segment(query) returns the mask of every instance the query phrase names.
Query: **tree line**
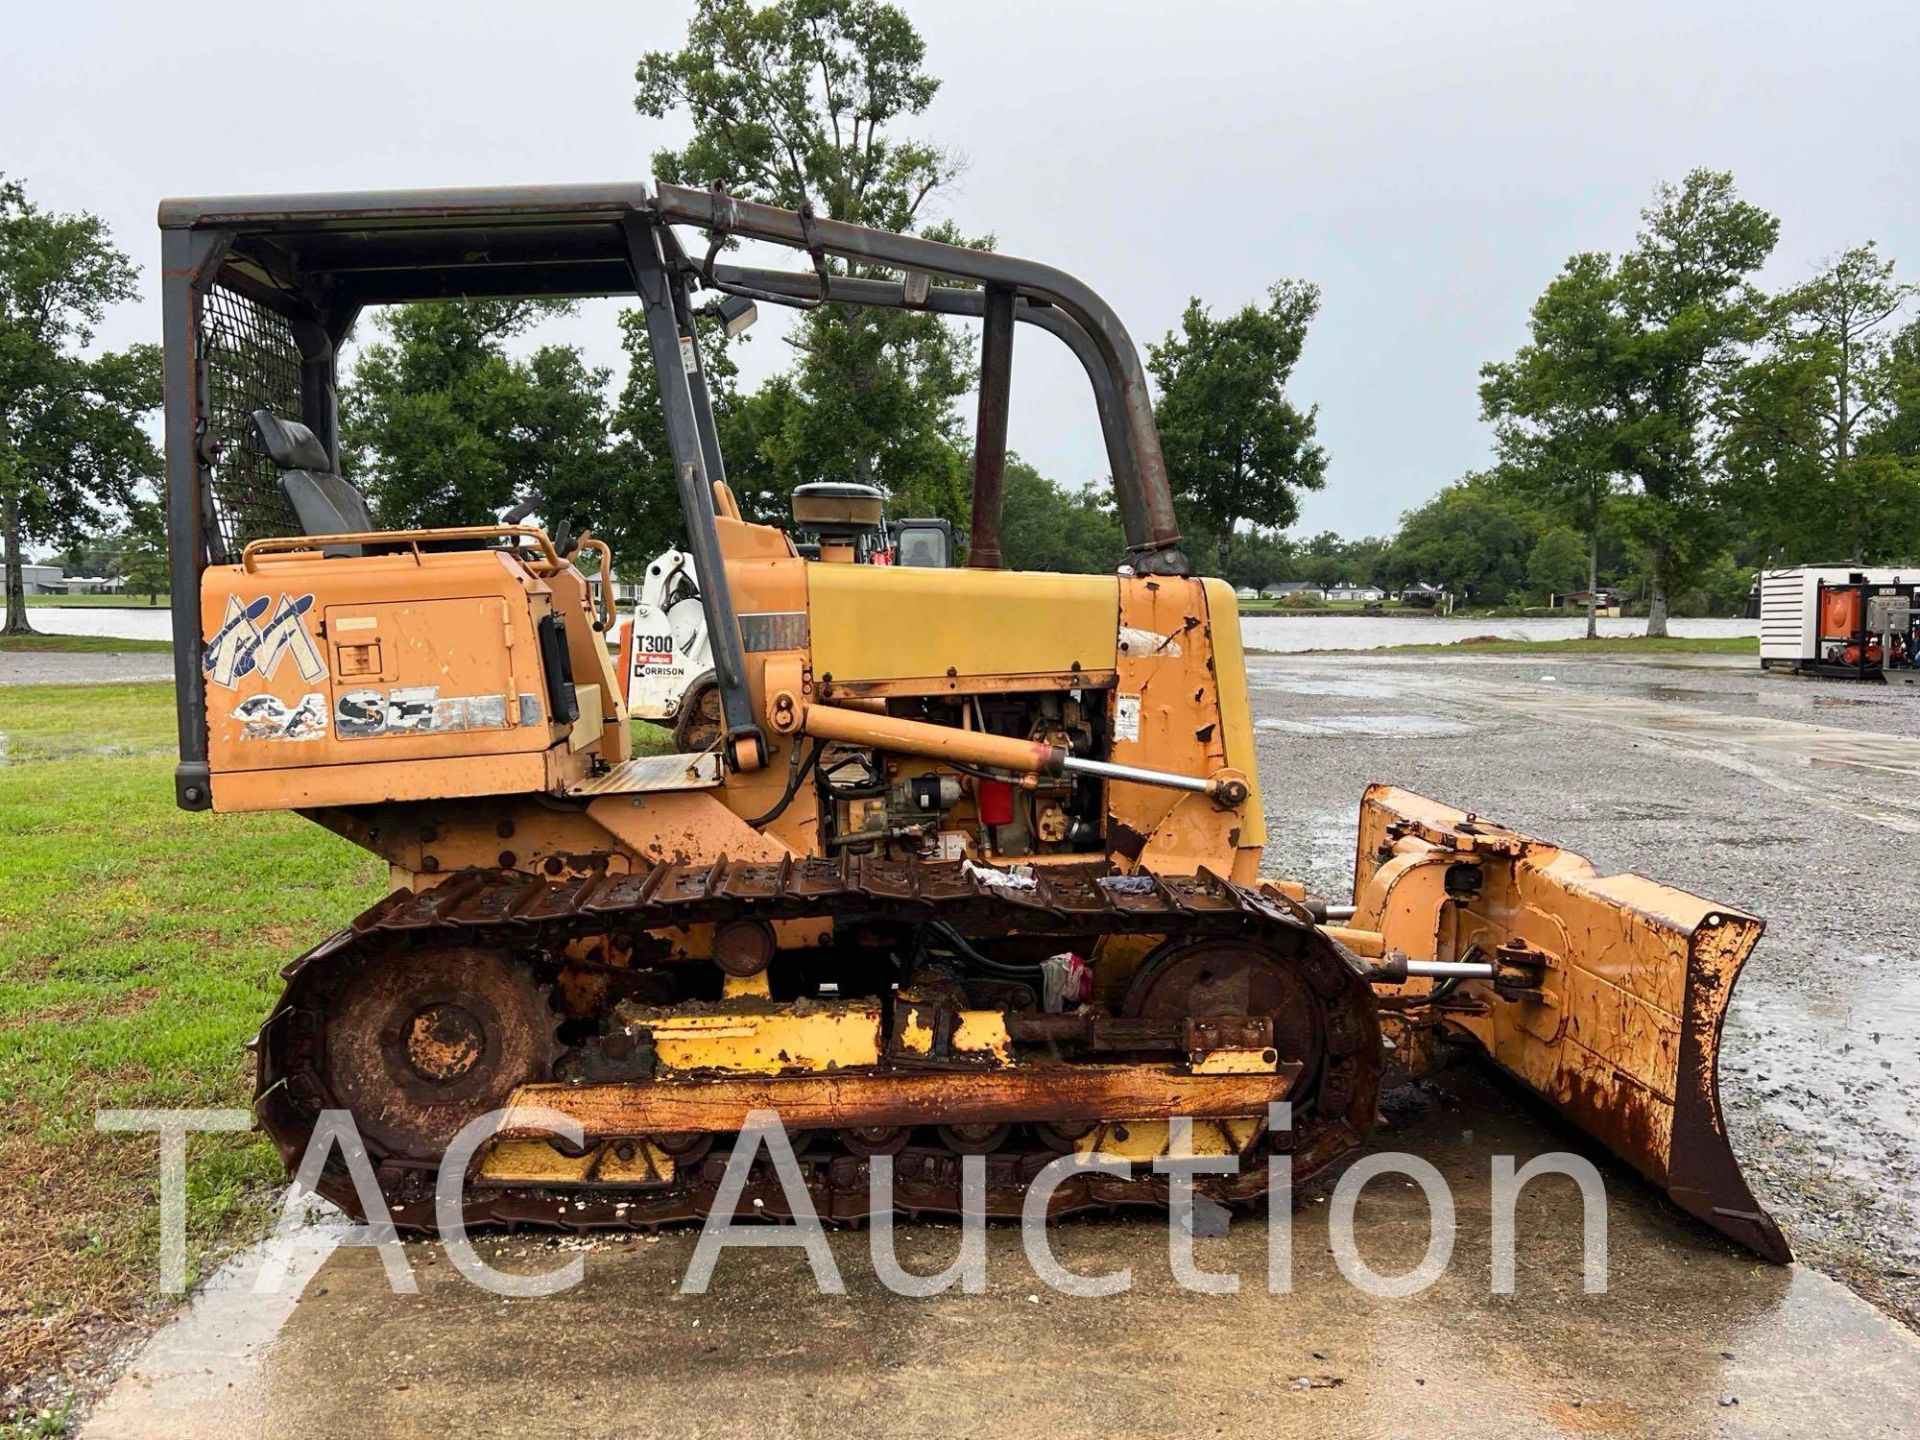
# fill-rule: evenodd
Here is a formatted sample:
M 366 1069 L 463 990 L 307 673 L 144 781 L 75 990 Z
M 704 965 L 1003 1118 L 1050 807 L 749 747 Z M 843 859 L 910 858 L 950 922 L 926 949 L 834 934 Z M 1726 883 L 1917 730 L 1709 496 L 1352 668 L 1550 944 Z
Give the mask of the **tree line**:
M 1609 585 L 1645 604 L 1655 634 L 1670 614 L 1732 610 L 1763 564 L 1845 559 L 1868 563 L 1920 556 L 1920 322 L 1911 317 L 1914 290 L 1870 242 L 1834 258 L 1809 279 L 1770 293 L 1756 279 L 1778 241 L 1778 219 L 1739 196 L 1729 175 L 1702 169 L 1657 190 L 1629 249 L 1571 256 L 1531 307 L 1525 344 L 1481 369 L 1481 416 L 1490 427 L 1491 463 L 1444 486 L 1385 536 L 1293 535 L 1302 494 L 1326 486 L 1332 461 L 1289 384 L 1321 302 L 1311 282 L 1283 277 L 1256 301 L 1221 313 L 1191 299 L 1175 328 L 1147 349 L 1158 421 L 1187 547 L 1202 569 L 1252 587 L 1281 581 L 1440 586 L 1470 605 L 1522 605 Z M 540 326 L 567 306 L 509 299 L 400 306 L 374 317 L 342 387 L 343 466 L 390 526 L 475 524 L 530 496 L 549 525 L 565 519 L 608 539 L 627 574 L 683 535 L 644 327 L 636 311 L 621 315 L 622 365 L 594 366 L 576 346 L 536 343 Z M 936 214 L 964 167 L 955 154 L 905 132 L 939 91 L 920 36 L 902 12 L 877 0 L 700 0 L 682 47 L 643 55 L 636 69 L 635 109 L 686 125 L 690 139 L 653 155 L 654 174 L 850 221 L 991 248 Z M 0 483 L 10 630 L 26 626 L 19 567 L 26 543 L 88 545 L 151 588 L 163 566 L 154 453 L 145 424 L 160 394 L 157 347 L 88 353 L 104 310 L 132 297 L 135 271 L 95 217 L 38 211 L 17 183 L 0 180 Z M 728 478 L 750 516 L 779 522 L 798 483 L 843 478 L 881 486 L 893 512 L 966 521 L 971 453 L 962 402 L 977 380 L 972 335 L 928 313 L 826 306 L 802 313 L 784 336 L 729 339 L 715 318 L 699 317 Z M 1007 467 L 1003 552 L 1016 568 L 1110 572 L 1124 549 L 1108 486 L 1065 484 L 1014 457 Z M 737 346 L 781 343 L 790 362 L 753 388 L 742 383 Z
M 624 377 L 587 366 L 576 349 L 549 345 L 515 357 L 510 343 L 556 308 L 511 301 L 414 306 L 383 317 L 343 389 L 346 462 L 385 520 L 405 524 L 470 523 L 531 492 L 549 519 L 591 524 L 631 572 L 680 536 L 680 519 L 643 325 L 635 313 L 623 315 Z M 851 222 L 991 249 L 995 241 L 929 218 L 963 171 L 951 151 L 899 133 L 939 92 L 920 36 L 901 11 L 875 0 L 700 0 L 683 47 L 641 57 L 634 104 L 647 118 L 684 120 L 692 138 L 653 155 L 653 175 L 671 183 L 725 182 L 733 194 Z M 742 386 L 733 345 L 716 321 L 699 322 L 728 479 L 748 516 L 778 523 L 795 485 L 825 478 L 879 485 L 893 513 L 967 521 L 971 451 L 962 402 L 977 380 L 973 336 L 933 314 L 830 306 L 802 313 L 784 338 L 793 362 L 752 391 Z M 1248 527 L 1283 528 L 1297 517 L 1297 492 L 1323 485 L 1327 457 L 1315 438 L 1316 413 L 1295 407 L 1285 389 L 1320 301 L 1315 286 L 1283 279 L 1261 301 L 1220 317 L 1193 300 L 1177 330 L 1149 349 L 1160 427 L 1191 550 L 1216 571 L 1228 568 Z M 1110 572 L 1125 552 L 1109 489 L 1061 484 L 1013 456 L 1007 469 L 1003 553 L 1015 568 Z

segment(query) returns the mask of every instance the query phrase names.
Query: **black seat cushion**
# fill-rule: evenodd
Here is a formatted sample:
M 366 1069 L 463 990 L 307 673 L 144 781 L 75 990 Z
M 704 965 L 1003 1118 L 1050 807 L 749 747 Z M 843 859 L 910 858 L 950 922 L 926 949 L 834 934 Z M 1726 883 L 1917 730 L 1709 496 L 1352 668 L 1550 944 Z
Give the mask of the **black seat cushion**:
M 370 532 L 377 529 L 364 496 L 347 480 L 326 470 L 290 469 L 281 476 L 282 488 L 304 535 L 353 534 Z
M 362 492 L 332 469 L 331 457 L 316 435 L 303 424 L 283 418 L 264 408 L 251 413 L 252 422 L 271 460 L 282 472 L 280 485 L 303 535 L 363 533 L 378 529 Z M 362 554 L 359 546 L 328 547 L 328 556 Z

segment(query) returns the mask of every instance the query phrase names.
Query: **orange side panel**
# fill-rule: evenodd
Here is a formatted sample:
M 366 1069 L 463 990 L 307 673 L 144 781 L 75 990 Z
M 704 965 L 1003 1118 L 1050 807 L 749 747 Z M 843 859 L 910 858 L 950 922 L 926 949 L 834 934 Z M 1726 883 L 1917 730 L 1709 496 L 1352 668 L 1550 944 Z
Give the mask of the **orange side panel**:
M 209 761 L 216 809 L 288 808 L 326 802 L 313 797 L 352 795 L 368 802 L 516 788 L 506 783 L 434 790 L 401 775 L 406 763 L 486 757 L 501 763 L 523 756 L 525 773 L 545 772 L 543 753 L 562 736 L 551 717 L 533 620 L 551 604 L 550 588 L 516 560 L 497 551 L 475 550 L 325 558 L 307 552 L 268 556 L 254 566 L 212 566 L 201 580 Z M 367 772 L 358 778 L 323 781 L 304 774 L 319 769 Z M 277 771 L 288 776 L 285 792 L 275 797 L 269 777 Z
M 546 753 L 454 758 L 221 773 L 213 786 L 213 809 L 223 812 L 299 809 L 540 792 L 552 787 L 554 780 Z

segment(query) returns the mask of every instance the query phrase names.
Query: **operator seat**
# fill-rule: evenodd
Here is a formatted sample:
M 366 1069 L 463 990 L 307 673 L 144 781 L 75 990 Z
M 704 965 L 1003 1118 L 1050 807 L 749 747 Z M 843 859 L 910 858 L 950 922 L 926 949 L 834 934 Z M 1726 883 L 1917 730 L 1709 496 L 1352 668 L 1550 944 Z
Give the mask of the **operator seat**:
M 333 470 L 331 457 L 316 435 L 302 423 L 287 420 L 264 408 L 251 412 L 252 422 L 271 460 L 281 470 L 281 488 L 303 535 L 367 533 L 378 529 L 365 499 L 357 487 Z M 362 555 L 361 545 L 328 546 L 323 553 L 329 557 Z

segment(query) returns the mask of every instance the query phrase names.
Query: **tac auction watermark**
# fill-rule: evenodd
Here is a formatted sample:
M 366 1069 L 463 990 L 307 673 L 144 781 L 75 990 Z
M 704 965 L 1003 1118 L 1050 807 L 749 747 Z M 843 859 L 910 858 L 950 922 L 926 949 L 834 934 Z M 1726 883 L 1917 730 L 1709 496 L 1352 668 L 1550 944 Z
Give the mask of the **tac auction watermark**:
M 1427 1159 L 1395 1150 L 1364 1154 L 1339 1175 L 1328 1198 L 1328 1243 L 1339 1273 L 1357 1292 L 1383 1299 L 1407 1298 L 1431 1288 L 1452 1267 L 1459 1230 L 1458 1210 L 1449 1180 Z M 1025 1186 L 1018 1223 L 1026 1262 L 1039 1282 L 1065 1297 L 1095 1298 L 1126 1293 L 1135 1283 L 1131 1264 L 1093 1275 L 1069 1268 L 1056 1254 L 1049 1210 L 1060 1186 L 1090 1173 L 1128 1180 L 1141 1163 L 1167 1182 L 1166 1255 L 1175 1283 L 1194 1294 L 1233 1295 L 1242 1289 L 1240 1273 L 1201 1266 L 1195 1236 L 1224 1233 L 1230 1211 L 1204 1194 L 1199 1178 L 1241 1174 L 1243 1156 L 1194 1154 L 1192 1119 L 1173 1118 L 1166 1152 L 1145 1163 L 1095 1151 L 1065 1153 L 1047 1162 Z M 678 1287 L 683 1294 L 706 1294 L 728 1249 L 789 1248 L 802 1252 L 819 1293 L 844 1295 L 847 1286 L 787 1128 L 777 1110 L 753 1110 L 728 1156 Z M 324 1169 L 337 1153 L 357 1197 L 364 1223 L 327 1234 L 325 1244 L 375 1247 L 395 1293 L 416 1294 L 420 1288 L 351 1112 L 328 1109 L 317 1118 L 254 1282 L 256 1292 L 273 1293 L 287 1285 L 292 1254 L 308 1231 Z M 883 1287 L 904 1298 L 985 1293 L 988 1277 L 988 1158 L 961 1155 L 961 1236 L 954 1261 L 936 1273 L 911 1273 L 898 1261 L 892 1155 L 866 1157 L 868 1187 L 867 1260 Z M 1518 1270 L 1516 1212 L 1522 1190 L 1536 1178 L 1563 1175 L 1577 1187 L 1582 1209 L 1582 1284 L 1588 1295 L 1608 1290 L 1608 1209 L 1604 1180 L 1592 1162 L 1570 1152 L 1551 1152 L 1519 1164 L 1512 1154 L 1491 1156 L 1488 1290 L 1513 1294 Z M 448 1144 L 434 1182 L 435 1229 L 448 1260 L 468 1282 L 505 1299 L 563 1294 L 585 1279 L 585 1261 L 578 1253 L 543 1273 L 507 1272 L 487 1262 L 469 1239 L 464 1207 L 473 1163 L 510 1114 L 505 1109 L 475 1117 Z M 136 1109 L 98 1112 L 95 1126 L 105 1132 L 146 1132 L 159 1136 L 160 1288 L 172 1294 L 185 1290 L 186 1159 L 189 1135 L 250 1130 L 254 1117 L 244 1109 Z M 1393 1177 L 1420 1190 L 1427 1210 L 1427 1243 L 1418 1264 L 1396 1274 L 1378 1271 L 1364 1258 L 1354 1232 L 1357 1208 L 1367 1185 Z M 1293 1291 L 1294 1189 L 1291 1156 L 1277 1150 L 1253 1161 L 1266 1166 L 1264 1284 L 1270 1295 Z M 510 1118 L 516 1133 L 538 1129 L 577 1149 L 586 1139 L 577 1121 L 556 1111 L 514 1107 Z M 758 1167 L 778 1184 L 788 1219 L 771 1224 L 742 1203 Z M 1269 1106 L 1268 1128 L 1282 1134 L 1292 1127 L 1291 1107 L 1283 1102 Z

